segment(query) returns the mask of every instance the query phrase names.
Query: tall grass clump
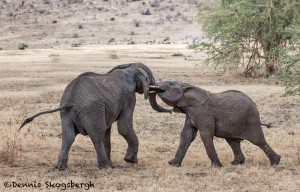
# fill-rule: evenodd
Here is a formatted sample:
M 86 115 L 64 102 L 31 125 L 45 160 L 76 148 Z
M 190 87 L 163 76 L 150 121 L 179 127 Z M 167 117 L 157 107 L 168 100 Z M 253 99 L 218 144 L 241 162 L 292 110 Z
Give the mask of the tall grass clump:
M 2 130 L 3 135 L 2 136 L 2 140 L 0 143 L 0 162 L 4 164 L 14 164 L 19 157 L 20 157 L 22 149 L 22 140 L 21 135 L 17 132 L 15 127 L 18 125 L 11 120 L 9 120 L 2 128 L 5 130 Z

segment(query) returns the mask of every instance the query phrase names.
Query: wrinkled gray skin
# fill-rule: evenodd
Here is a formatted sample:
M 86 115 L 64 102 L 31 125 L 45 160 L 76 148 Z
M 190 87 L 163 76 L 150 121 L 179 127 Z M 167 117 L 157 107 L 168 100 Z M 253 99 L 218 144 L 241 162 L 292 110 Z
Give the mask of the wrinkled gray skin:
M 148 90 L 150 85 L 156 82 L 149 68 L 139 62 L 130 64 L 118 65 L 106 74 L 100 74 L 89 72 L 81 74 L 67 86 L 62 96 L 59 108 L 39 113 L 25 120 L 20 129 L 39 115 L 60 111 L 62 130 L 62 144 L 60 153 L 58 158 L 57 169 L 62 170 L 67 168 L 68 155 L 70 148 L 74 141 L 77 134 L 89 135 L 97 152 L 98 168 L 109 168 L 113 166 L 110 158 L 111 150 L 111 144 L 110 140 L 111 130 L 111 126 L 113 122 L 117 121 L 118 132 L 124 137 L 128 144 L 128 148 L 124 160 L 130 163 L 138 163 L 137 157 L 139 142 L 133 127 L 132 120 L 136 101 L 135 92 L 144 93 L 145 100 L 149 97 Z M 161 112 L 170 112 L 156 104 L 155 94 L 150 94 L 150 102 L 153 108 Z
M 258 110 L 254 102 L 246 95 L 240 91 L 232 90 L 219 93 L 210 93 L 207 91 L 189 84 L 176 81 L 164 81 L 156 84 L 156 86 L 150 86 L 167 105 L 174 107 L 173 112 L 181 112 L 186 114 L 185 124 L 182 131 L 180 143 L 174 159 L 170 160 L 169 163 L 174 166 L 180 166 L 188 148 L 192 141 L 195 139 L 197 131 L 199 130 L 201 138 L 204 144 L 207 154 L 211 161 L 213 166 L 221 167 L 222 165 L 219 159 L 214 146 L 213 141 L 213 136 L 224 138 L 232 149 L 234 156 L 232 163 L 234 165 L 242 164 L 245 162 L 245 158 L 241 150 L 240 143 L 243 140 L 247 140 L 261 148 L 270 160 L 271 165 L 275 165 L 279 163 L 281 157 L 268 145 L 265 139 L 262 128 Z

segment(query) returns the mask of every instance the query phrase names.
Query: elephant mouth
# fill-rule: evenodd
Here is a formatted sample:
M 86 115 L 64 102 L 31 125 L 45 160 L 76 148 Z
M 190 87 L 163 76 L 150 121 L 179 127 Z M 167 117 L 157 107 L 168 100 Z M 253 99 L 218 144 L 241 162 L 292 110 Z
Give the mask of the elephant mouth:
M 149 91 L 147 92 L 152 93 L 157 93 L 155 94 L 164 92 L 166 91 L 162 89 L 157 85 L 150 85 L 149 87 Z

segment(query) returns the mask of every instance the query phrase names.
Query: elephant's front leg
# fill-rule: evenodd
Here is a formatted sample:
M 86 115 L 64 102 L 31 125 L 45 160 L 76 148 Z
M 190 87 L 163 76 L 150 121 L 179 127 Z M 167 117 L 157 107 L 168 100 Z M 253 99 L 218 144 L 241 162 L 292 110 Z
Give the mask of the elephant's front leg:
M 206 152 L 208 156 L 212 163 L 212 166 L 218 167 L 222 167 L 222 166 L 221 162 L 220 162 L 214 146 L 213 139 L 213 135 L 210 131 L 204 130 L 200 130 L 200 135 L 206 150 Z
M 235 165 L 244 164 L 245 160 L 245 158 L 241 149 L 240 144 L 241 140 L 235 139 L 226 139 L 227 143 L 229 144 L 232 149 L 234 156 L 234 160 L 230 163 L 233 165 Z
M 179 146 L 176 153 L 175 158 L 169 161 L 168 163 L 173 166 L 180 166 L 183 159 L 186 153 L 188 148 L 192 142 L 195 138 L 196 137 L 197 129 L 192 126 L 188 120 L 186 120 L 185 124 L 181 133 L 181 137 Z
M 119 134 L 123 136 L 126 141 L 128 145 L 127 153 L 126 154 L 124 158 L 125 161 L 131 163 L 138 163 L 137 154 L 138 152 L 139 142 L 135 132 L 133 128 L 132 119 L 133 115 L 133 111 L 131 112 L 124 112 L 119 116 L 118 123 L 118 130 Z

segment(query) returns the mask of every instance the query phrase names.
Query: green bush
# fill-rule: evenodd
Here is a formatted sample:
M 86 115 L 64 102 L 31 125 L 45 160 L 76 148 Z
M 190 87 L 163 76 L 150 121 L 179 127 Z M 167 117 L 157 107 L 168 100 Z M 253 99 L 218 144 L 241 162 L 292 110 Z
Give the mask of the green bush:
M 28 45 L 24 43 L 20 43 L 18 46 L 18 49 L 20 50 L 24 50 L 29 47 L 28 46 Z
M 282 57 L 284 59 L 283 63 L 285 63 L 285 67 L 286 66 L 284 71 L 280 77 L 285 83 L 285 96 L 294 95 L 300 95 L 300 52 L 298 52 L 298 56 L 297 57 L 293 57 L 286 55 Z

